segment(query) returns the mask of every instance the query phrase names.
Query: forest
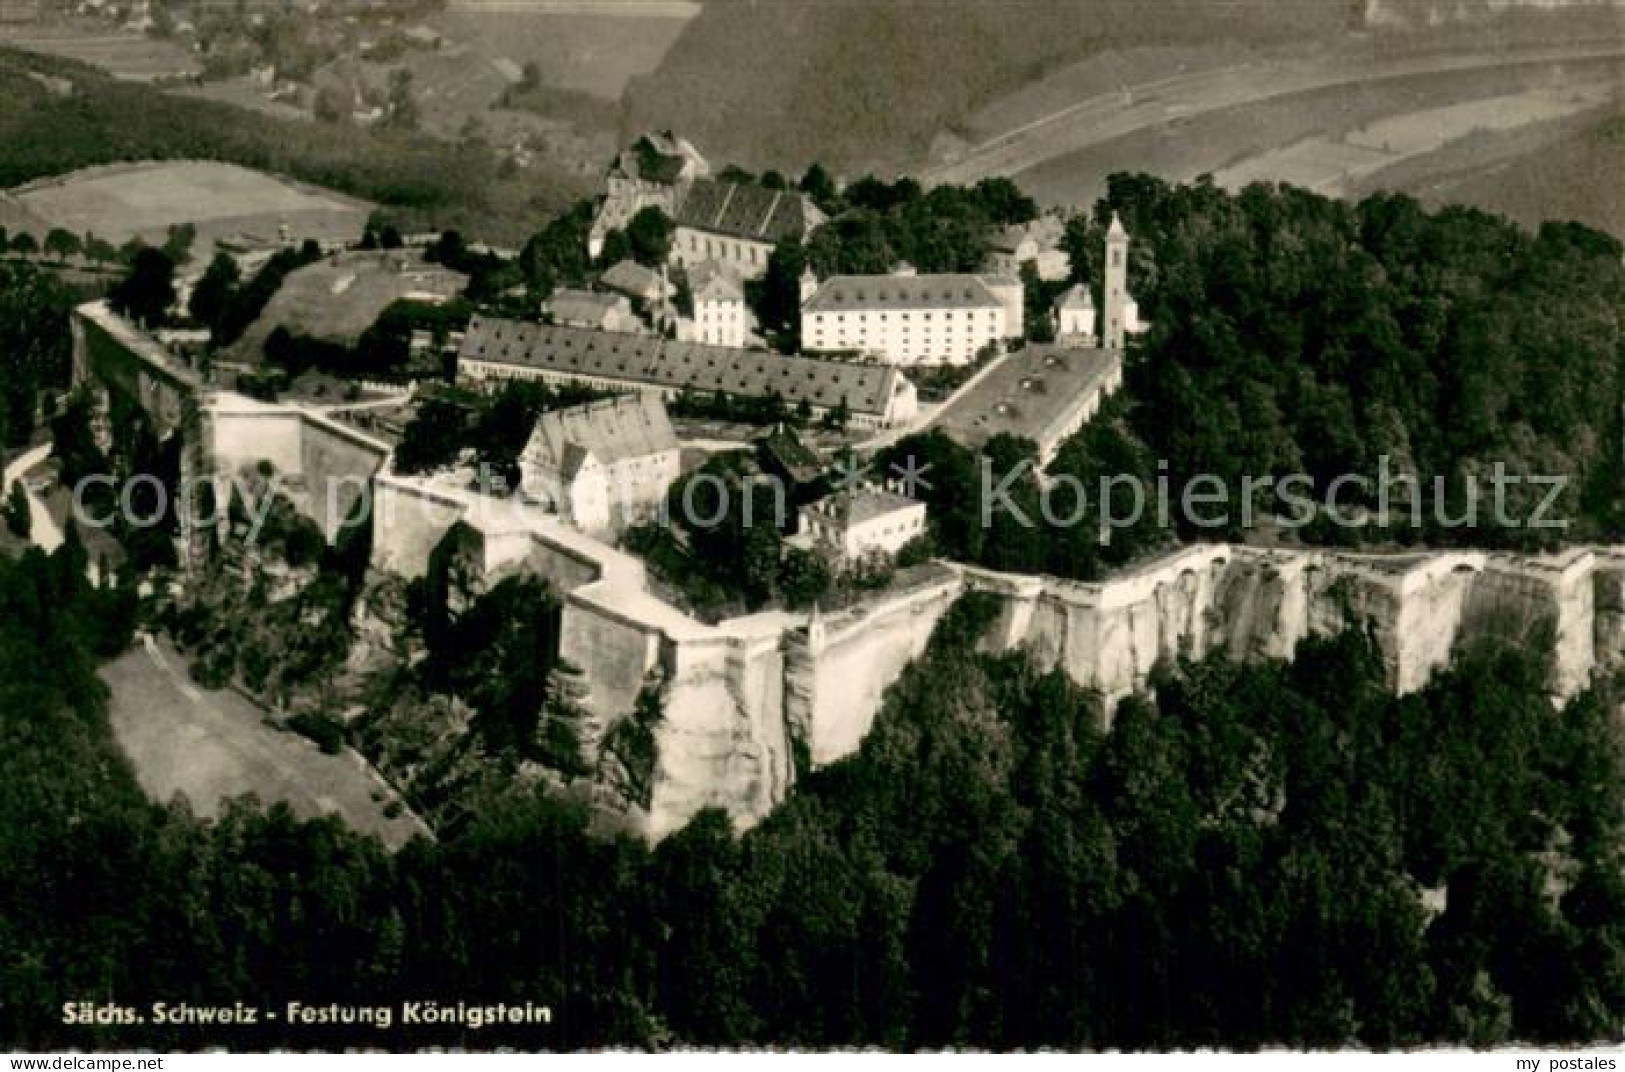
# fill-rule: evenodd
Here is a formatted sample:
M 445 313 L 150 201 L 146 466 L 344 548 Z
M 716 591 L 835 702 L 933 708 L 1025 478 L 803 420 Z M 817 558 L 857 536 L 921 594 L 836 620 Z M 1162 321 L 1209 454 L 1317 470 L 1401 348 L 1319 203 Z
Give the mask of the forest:
M 1543 551 L 1563 543 L 1618 540 L 1625 529 L 1620 413 L 1625 397 L 1625 250 L 1618 239 L 1575 223 L 1548 223 L 1532 234 L 1499 217 L 1459 206 L 1428 213 L 1409 197 L 1380 195 L 1352 205 L 1288 186 L 1257 184 L 1233 196 L 1205 182 L 1175 186 L 1145 175 L 1116 175 L 1092 215 L 1071 220 L 1065 240 L 1076 277 L 1099 287 L 1102 238 L 1114 212 L 1132 234 L 1128 284 L 1152 328 L 1127 348 L 1124 389 L 1060 448 L 1046 473 L 1075 479 L 1093 495 L 1106 479 L 1134 479 L 1142 489 L 1217 480 L 1231 505 L 1251 500 L 1252 526 L 1237 507 L 1217 526 L 1176 510 L 1165 527 L 1148 509 L 1140 523 L 1101 534 L 1102 514 L 1125 517 L 1133 498 L 1127 486 L 1113 505 L 1091 497 L 1075 523 L 1049 524 L 1037 506 L 1042 484 L 1030 470 L 1009 486 L 1029 525 L 995 509 L 990 527 L 981 522 L 987 498 L 977 455 L 990 459 L 996 482 L 1037 456 L 1032 442 L 1000 434 L 974 452 L 935 430 L 907 437 L 880 453 L 878 472 L 913 459 L 931 468 L 932 531 L 940 554 L 1001 569 L 1093 580 L 1103 571 L 1181 541 L 1227 539 L 1387 548 L 1442 545 Z M 1300 474 L 1317 505 L 1333 501 L 1345 516 L 1367 511 L 1363 525 L 1338 525 L 1324 509 L 1305 519 L 1246 481 Z M 1375 489 L 1380 473 L 1392 474 L 1395 491 L 1385 506 Z M 1494 483 L 1498 468 L 1507 478 L 1504 510 L 1497 514 Z M 1544 509 L 1547 483 L 1561 480 L 1561 493 Z

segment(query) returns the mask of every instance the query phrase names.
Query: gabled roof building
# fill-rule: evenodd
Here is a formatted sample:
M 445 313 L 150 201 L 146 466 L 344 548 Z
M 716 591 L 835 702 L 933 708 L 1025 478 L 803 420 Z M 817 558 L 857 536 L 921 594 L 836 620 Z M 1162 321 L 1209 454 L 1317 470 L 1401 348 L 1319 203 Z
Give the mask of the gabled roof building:
M 549 506 L 578 527 L 590 532 L 609 531 L 653 513 L 680 472 L 680 447 L 661 400 L 655 395 L 635 393 L 546 413 L 539 418 L 520 460 L 524 495 Z
M 656 336 L 621 334 L 475 315 L 458 352 L 459 377 L 478 382 L 518 378 L 581 383 L 611 390 L 640 390 L 671 400 L 683 392 L 762 398 L 777 394 L 792 408 L 805 401 L 815 413 L 826 413 L 844 406 L 853 424 L 865 427 L 886 427 L 914 419 L 918 406 L 914 385 L 896 368 L 886 365 L 850 363 L 673 341 Z
M 675 213 L 676 228 L 671 251 L 671 263 L 685 268 L 711 261 L 743 278 L 752 279 L 765 275 L 769 256 L 777 243 L 788 238 L 804 238 L 824 222 L 825 216 L 809 198 L 798 191 L 773 189 L 759 185 L 706 179 L 693 182 L 687 189 Z

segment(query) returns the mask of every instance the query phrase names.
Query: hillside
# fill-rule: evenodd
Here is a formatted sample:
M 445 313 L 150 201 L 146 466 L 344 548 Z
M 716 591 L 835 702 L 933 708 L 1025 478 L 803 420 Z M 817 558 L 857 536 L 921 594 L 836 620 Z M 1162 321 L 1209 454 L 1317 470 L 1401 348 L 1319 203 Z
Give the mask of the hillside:
M 1354 13 L 1338 4 L 1278 4 L 1256 0 L 1217 5 L 1197 0 L 1167 0 L 1152 20 L 1131 0 L 1096 0 L 1064 4 L 1035 0 L 834 0 L 815 4 L 787 0 L 715 0 L 692 20 L 657 70 L 627 86 L 628 129 L 667 127 L 684 130 L 716 162 L 735 161 L 750 167 L 800 168 L 817 158 L 839 170 L 894 170 L 920 159 L 938 131 L 957 126 L 981 105 L 1066 63 L 1109 49 L 1228 40 L 1262 43 L 1325 38 L 1346 29 Z
M 1377 175 L 1371 187 L 1406 190 L 1430 205 L 1468 204 L 1507 216 L 1531 228 L 1546 219 L 1572 219 L 1625 238 L 1625 190 L 1618 177 L 1625 172 L 1625 105 L 1615 104 L 1539 137 L 1512 139 L 1480 135 L 1420 163 L 1417 167 Z
M 393 207 L 410 228 L 454 226 L 473 236 L 501 242 L 524 237 L 534 219 L 563 207 L 585 190 L 584 181 L 539 166 L 510 173 L 479 157 L 476 149 L 398 131 L 285 121 L 211 101 L 177 98 L 147 87 L 112 81 L 108 76 L 81 65 L 0 49 L 0 188 L 93 165 L 144 159 L 191 159 L 227 162 L 288 176 Z M 47 89 L 33 75 L 47 71 L 72 83 L 66 94 Z

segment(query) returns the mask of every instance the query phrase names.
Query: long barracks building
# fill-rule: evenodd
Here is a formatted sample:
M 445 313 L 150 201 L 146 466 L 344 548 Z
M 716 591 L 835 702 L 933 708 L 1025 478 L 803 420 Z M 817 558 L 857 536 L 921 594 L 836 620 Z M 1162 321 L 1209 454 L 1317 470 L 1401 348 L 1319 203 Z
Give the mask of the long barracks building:
M 918 407 L 915 387 L 895 366 L 849 363 L 684 342 L 653 337 L 477 316 L 471 322 L 458 353 L 459 377 L 477 381 L 520 379 L 580 383 L 603 389 L 655 392 L 668 401 L 682 392 L 764 398 L 777 393 L 791 408 L 805 402 L 820 415 L 845 404 L 854 425 L 884 428 L 912 420 Z

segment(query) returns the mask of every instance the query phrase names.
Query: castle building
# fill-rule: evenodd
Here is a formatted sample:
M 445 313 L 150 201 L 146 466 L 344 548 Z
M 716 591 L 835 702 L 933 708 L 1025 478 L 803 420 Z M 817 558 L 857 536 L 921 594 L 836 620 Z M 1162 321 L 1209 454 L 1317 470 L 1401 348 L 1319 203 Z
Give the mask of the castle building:
M 606 177 L 606 197 L 599 207 L 589 232 L 588 253 L 595 261 L 602 253 L 605 238 L 612 229 L 624 231 L 640 210 L 654 206 L 672 217 L 691 184 L 709 174 L 709 165 L 688 141 L 668 131 L 644 135 L 617 156 Z
M 710 261 L 746 280 L 764 276 L 773 247 L 787 238 L 803 239 L 826 220 L 824 215 L 809 198 L 797 191 L 773 189 L 758 184 L 708 180 L 692 182 L 682 197 L 674 216 L 676 226 L 669 262 L 678 267 L 693 267 Z
M 654 513 L 680 473 L 680 447 L 662 402 L 657 396 L 635 393 L 542 414 L 520 458 L 523 492 L 528 498 L 547 504 L 577 527 L 588 532 L 607 532 Z
M 1007 276 L 960 274 L 916 274 L 909 269 L 888 275 L 836 276 L 824 281 L 802 304 L 802 343 L 809 352 L 850 352 L 874 356 L 891 365 L 969 364 L 985 346 L 1024 335 L 1024 293 L 1020 280 Z
M 810 539 L 812 544 L 830 553 L 841 563 L 851 563 L 868 554 L 894 555 L 905 545 L 926 532 L 927 507 L 924 503 L 874 485 L 866 485 L 830 495 L 802 508 L 800 516 L 801 535 Z

